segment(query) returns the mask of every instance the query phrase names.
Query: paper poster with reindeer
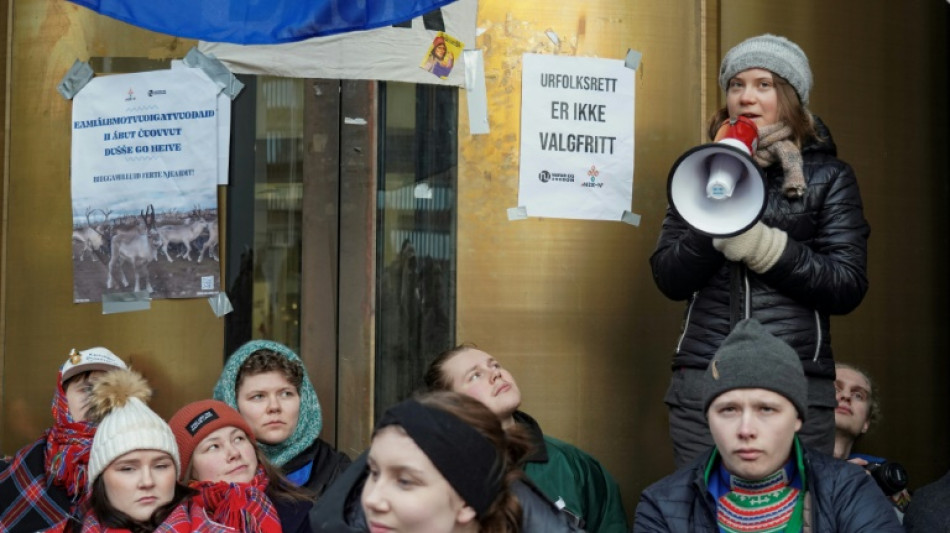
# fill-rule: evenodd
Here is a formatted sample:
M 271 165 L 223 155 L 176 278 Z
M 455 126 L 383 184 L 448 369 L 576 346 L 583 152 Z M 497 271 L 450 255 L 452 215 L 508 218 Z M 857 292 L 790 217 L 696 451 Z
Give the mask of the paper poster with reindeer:
M 73 99 L 71 180 L 72 202 L 72 256 L 75 302 L 98 302 L 105 293 L 148 292 L 150 299 L 207 297 L 219 292 L 217 176 L 218 87 L 198 69 L 185 68 L 93 78 Z

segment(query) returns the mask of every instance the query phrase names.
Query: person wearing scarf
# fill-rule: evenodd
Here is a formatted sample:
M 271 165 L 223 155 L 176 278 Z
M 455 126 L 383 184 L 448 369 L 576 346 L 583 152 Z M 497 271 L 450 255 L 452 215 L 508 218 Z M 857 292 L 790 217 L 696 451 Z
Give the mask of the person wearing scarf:
M 229 358 L 214 388 L 213 397 L 237 410 L 244 418 L 253 432 L 257 443 L 271 464 L 277 466 L 290 481 L 318 497 L 350 463 L 350 458 L 319 438 L 322 427 L 322 413 L 315 390 L 299 357 L 288 347 L 274 341 L 256 340 L 242 345 Z
M 672 205 L 668 208 L 650 264 L 656 285 L 667 298 L 686 302 L 685 318 L 673 355 L 671 381 L 665 397 L 676 466 L 681 468 L 713 444 L 699 401 L 702 377 L 717 348 L 741 319 L 756 318 L 770 332 L 785 341 L 798 353 L 808 381 L 807 416 L 799 436 L 806 445 L 831 455 L 834 446 L 835 372 L 830 330 L 831 316 L 850 313 L 861 303 L 867 291 L 867 243 L 870 231 L 853 167 L 837 158 L 837 149 L 826 126 L 808 108 L 813 79 L 807 56 L 798 45 L 782 36 L 766 34 L 747 39 L 726 52 L 719 70 L 719 84 L 725 95 L 725 105 L 710 118 L 707 133 L 714 141 L 724 122 L 744 117 L 756 125 L 757 137 L 752 156 L 763 171 L 765 197 L 760 218 L 736 235 L 712 235 L 688 224 Z
M 85 418 L 86 401 L 91 385 L 107 371 L 126 368 L 125 363 L 106 348 L 96 347 L 80 351 L 73 350 L 58 372 L 56 387 L 52 402 L 53 426 L 47 429 L 41 438 L 18 451 L 0 472 L 0 531 L 11 533 L 30 533 L 51 527 L 74 513 L 86 496 L 86 471 L 96 426 Z
M 741 321 L 723 343 L 704 375 L 702 404 L 715 445 L 697 459 L 643 491 L 634 519 L 633 533 L 675 532 L 765 533 L 860 532 L 897 533 L 903 531 L 885 496 L 861 467 L 803 446 L 796 434 L 807 415 L 808 384 L 796 353 L 789 345 L 767 332 L 755 318 Z
M 139 373 L 129 370 L 115 370 L 101 377 L 93 387 L 89 402 L 88 418 L 99 422 L 91 447 L 87 469 L 88 501 L 83 504 L 78 515 L 70 517 L 48 531 L 56 533 L 189 533 L 232 533 L 237 530 L 213 522 L 195 497 L 198 492 L 177 482 L 181 462 L 175 438 L 168 424 L 146 405 L 151 396 L 151 388 Z
M 290 483 L 271 465 L 258 447 L 253 432 L 238 412 L 226 404 L 216 400 L 200 400 L 182 407 L 169 421 L 178 445 L 182 467 L 181 481 L 200 492 L 194 499 L 204 507 L 213 520 L 243 533 L 310 533 L 311 529 L 306 518 L 313 500 Z

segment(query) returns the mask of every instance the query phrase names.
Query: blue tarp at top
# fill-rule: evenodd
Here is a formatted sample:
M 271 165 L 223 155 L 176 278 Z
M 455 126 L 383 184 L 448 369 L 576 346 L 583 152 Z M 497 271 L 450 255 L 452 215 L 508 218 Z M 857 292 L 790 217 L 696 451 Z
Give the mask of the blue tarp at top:
M 456 0 L 115 0 L 68 0 L 104 15 L 150 30 L 180 37 L 216 42 L 225 42 L 239 44 L 272 44 L 298 41 L 314 37 L 375 28 L 402 23 L 450 3 Z

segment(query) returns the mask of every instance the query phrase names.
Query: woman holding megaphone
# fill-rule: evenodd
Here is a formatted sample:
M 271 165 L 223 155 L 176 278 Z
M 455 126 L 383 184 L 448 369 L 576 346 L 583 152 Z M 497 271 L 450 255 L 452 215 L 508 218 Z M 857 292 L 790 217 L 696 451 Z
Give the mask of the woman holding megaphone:
M 669 299 L 687 301 L 684 325 L 673 358 L 673 377 L 664 400 L 667 405 L 677 467 L 684 465 L 713 444 L 702 409 L 700 379 L 719 346 L 740 319 L 752 317 L 797 351 L 809 381 L 808 411 L 799 434 L 805 444 L 831 454 L 834 446 L 835 370 L 829 332 L 831 315 L 849 313 L 860 304 L 869 286 L 866 271 L 869 225 L 865 219 L 859 189 L 852 167 L 837 158 L 836 147 L 826 126 L 806 108 L 813 80 L 807 57 L 799 46 L 783 37 L 767 34 L 747 39 L 727 52 L 720 68 L 719 82 L 726 95 L 725 105 L 709 120 L 709 138 L 715 140 L 745 117 L 757 130 L 745 155 L 725 156 L 740 161 L 750 157 L 758 165 L 734 165 L 756 170 L 736 177 L 738 195 L 759 188 L 762 192 L 747 224 L 717 232 L 719 213 L 740 209 L 729 198 L 708 206 L 694 195 L 672 194 L 656 249 L 650 259 L 656 285 Z M 705 181 L 710 166 L 717 167 L 712 156 L 708 162 L 684 155 L 670 174 L 683 175 L 682 159 L 690 159 L 687 173 L 700 174 Z M 712 155 L 723 150 L 704 150 Z

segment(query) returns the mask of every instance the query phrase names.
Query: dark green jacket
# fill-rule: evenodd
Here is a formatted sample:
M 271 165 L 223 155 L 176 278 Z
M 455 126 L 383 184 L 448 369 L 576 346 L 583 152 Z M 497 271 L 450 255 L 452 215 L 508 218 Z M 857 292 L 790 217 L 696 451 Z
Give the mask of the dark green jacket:
M 627 533 L 629 529 L 621 498 L 619 486 L 603 466 L 592 456 L 572 445 L 543 434 L 536 421 L 525 413 L 518 411 L 513 418 L 530 432 L 536 450 L 523 467 L 527 477 L 554 503 L 581 520 L 584 528 L 590 533 Z

